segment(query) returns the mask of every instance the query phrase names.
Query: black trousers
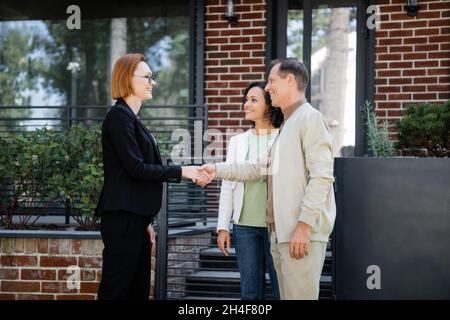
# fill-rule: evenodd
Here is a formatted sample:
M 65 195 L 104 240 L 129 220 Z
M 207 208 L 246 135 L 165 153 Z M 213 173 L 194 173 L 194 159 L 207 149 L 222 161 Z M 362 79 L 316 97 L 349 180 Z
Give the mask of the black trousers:
M 104 212 L 101 216 L 101 234 L 104 245 L 103 256 L 102 279 L 99 286 L 98 300 L 149 300 L 150 284 L 151 243 L 146 229 L 153 219 L 148 216 L 137 215 L 126 211 L 116 211 L 114 212 Z

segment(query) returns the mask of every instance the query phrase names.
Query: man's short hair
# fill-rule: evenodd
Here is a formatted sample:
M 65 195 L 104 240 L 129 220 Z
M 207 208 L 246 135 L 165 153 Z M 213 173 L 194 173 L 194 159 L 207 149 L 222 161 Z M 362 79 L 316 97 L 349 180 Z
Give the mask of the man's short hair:
M 295 58 L 284 58 L 280 59 L 272 60 L 271 67 L 273 67 L 279 63 L 279 68 L 278 72 L 281 77 L 284 78 L 289 74 L 293 74 L 296 80 L 299 91 L 305 91 L 309 81 L 309 76 L 308 71 L 304 63 L 299 60 Z

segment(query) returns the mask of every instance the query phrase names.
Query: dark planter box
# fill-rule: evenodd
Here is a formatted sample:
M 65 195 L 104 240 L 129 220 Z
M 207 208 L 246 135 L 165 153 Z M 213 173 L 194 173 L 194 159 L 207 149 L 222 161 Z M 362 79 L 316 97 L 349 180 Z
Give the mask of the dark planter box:
M 337 158 L 335 164 L 337 216 L 334 237 L 336 299 L 450 299 L 450 158 Z M 373 284 L 379 284 L 380 288 L 373 288 Z

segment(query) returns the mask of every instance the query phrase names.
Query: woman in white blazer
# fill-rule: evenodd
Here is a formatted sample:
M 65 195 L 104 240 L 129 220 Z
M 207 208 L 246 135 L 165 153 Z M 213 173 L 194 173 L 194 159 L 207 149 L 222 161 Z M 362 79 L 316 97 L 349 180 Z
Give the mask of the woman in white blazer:
M 279 300 L 279 291 L 277 278 L 270 250 L 270 241 L 267 228 L 266 213 L 267 189 L 266 182 L 233 182 L 224 180 L 221 187 L 218 222 L 217 228 L 218 236 L 217 242 L 220 249 L 225 255 L 229 254 L 231 245 L 230 236 L 230 224 L 233 223 L 233 236 L 237 259 L 241 277 L 241 300 L 260 300 L 265 298 L 265 272 L 269 273 L 274 298 Z M 252 129 L 231 138 L 228 147 L 226 163 L 234 163 L 252 161 L 257 161 L 258 157 L 269 150 L 278 133 L 278 129 L 283 121 L 283 115 L 280 109 L 272 106 L 269 94 L 263 90 L 268 82 L 252 82 L 245 90 L 243 101 L 243 107 L 245 114 L 245 119 L 250 121 L 253 125 Z

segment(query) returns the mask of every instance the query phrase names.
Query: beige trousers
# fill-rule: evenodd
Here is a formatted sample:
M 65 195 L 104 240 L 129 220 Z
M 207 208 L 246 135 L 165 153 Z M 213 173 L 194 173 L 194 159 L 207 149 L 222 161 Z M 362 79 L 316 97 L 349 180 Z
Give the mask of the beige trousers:
M 271 242 L 271 251 L 273 258 L 278 280 L 281 300 L 317 300 L 319 296 L 320 284 L 320 279 L 325 258 L 327 242 L 312 241 L 310 242 L 308 255 L 298 260 L 290 257 L 290 243 L 277 243 L 276 238 L 276 234 L 272 231 L 270 236 Z

